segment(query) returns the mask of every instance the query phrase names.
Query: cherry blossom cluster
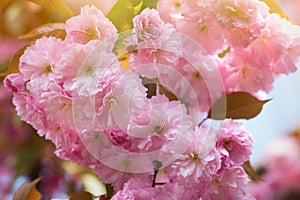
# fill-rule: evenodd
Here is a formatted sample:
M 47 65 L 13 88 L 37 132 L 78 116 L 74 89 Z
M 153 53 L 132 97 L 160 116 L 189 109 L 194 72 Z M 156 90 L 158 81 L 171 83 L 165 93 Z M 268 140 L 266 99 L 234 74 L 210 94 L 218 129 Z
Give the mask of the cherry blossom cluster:
M 260 90 L 268 92 L 272 89 L 272 84 L 275 78 L 282 74 L 286 74 L 293 72 L 297 69 L 295 65 L 298 61 L 299 55 L 299 34 L 300 30 L 299 26 L 293 25 L 287 20 L 282 18 L 277 14 L 270 14 L 268 6 L 263 2 L 256 0 L 214 0 L 210 1 L 166 0 L 162 0 L 158 2 L 158 10 L 163 20 L 173 24 L 177 30 L 191 37 L 204 47 L 213 56 L 220 61 L 219 66 L 224 82 L 227 91 L 235 91 L 239 90 L 254 93 Z
M 19 73 L 8 75 L 4 82 L 6 87 L 14 94 L 13 102 L 20 117 L 35 128 L 40 136 L 44 136 L 55 144 L 57 148 L 56 154 L 60 157 L 93 169 L 103 183 L 112 185 L 116 192 L 112 199 L 179 199 L 183 196 L 187 199 L 254 199 L 244 191 L 249 179 L 242 166 L 250 157 L 253 145 L 252 135 L 243 128 L 241 123 L 226 118 L 221 124 L 209 119 L 203 123 L 212 104 L 224 93 L 234 91 L 243 91 L 255 93 L 260 90 L 269 91 L 273 81 L 279 74 L 293 72 L 299 55 L 300 29 L 275 14 L 269 14 L 267 5 L 255 0 L 217 1 L 166 1 L 160 0 L 157 10 L 148 8 L 133 18 L 133 30 L 118 34 L 116 27 L 103 15 L 102 11 L 93 6 L 83 6 L 80 14 L 67 20 L 65 25 L 66 37 L 62 39 L 54 37 L 42 37 L 29 46 L 20 58 Z

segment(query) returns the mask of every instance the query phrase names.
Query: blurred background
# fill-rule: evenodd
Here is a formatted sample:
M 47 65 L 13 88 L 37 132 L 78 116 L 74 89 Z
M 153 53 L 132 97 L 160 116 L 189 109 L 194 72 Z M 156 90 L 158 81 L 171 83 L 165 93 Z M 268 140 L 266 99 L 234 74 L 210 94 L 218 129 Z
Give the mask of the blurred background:
M 255 146 L 251 160 L 265 181 L 264 183 L 253 183 L 248 189 L 259 199 L 300 199 L 300 178 L 300 138 L 299 134 L 300 122 L 300 70 L 288 76 L 283 76 L 276 80 L 273 91 L 267 97 L 273 100 L 265 105 L 263 111 L 254 119 L 242 121 L 245 125 L 247 130 L 253 134 Z M 96 194 L 95 188 L 103 187 L 96 177 L 87 169 L 79 167 L 55 157 L 54 152 L 55 148 L 51 143 L 39 137 L 31 127 L 20 121 L 11 102 L 12 95 L 0 84 L 0 184 L 0 200 L 11 199 L 13 193 L 24 181 L 31 180 L 43 175 L 42 181 L 38 186 L 45 199 L 52 197 L 66 197 L 70 194 L 84 189 Z M 4 71 L 17 50 L 25 44 L 27 40 L 19 40 L 18 36 L 23 35 L 39 25 L 51 22 L 63 22 L 67 18 L 44 9 L 26 0 L 1 0 L 0 7 L 0 73 Z M 106 14 L 117 0 L 63 0 L 75 13 L 79 13 L 80 6 L 92 3 L 100 7 Z M 278 0 L 278 2 L 294 24 L 300 24 L 300 0 Z M 282 181 L 283 177 L 290 177 L 287 182 Z

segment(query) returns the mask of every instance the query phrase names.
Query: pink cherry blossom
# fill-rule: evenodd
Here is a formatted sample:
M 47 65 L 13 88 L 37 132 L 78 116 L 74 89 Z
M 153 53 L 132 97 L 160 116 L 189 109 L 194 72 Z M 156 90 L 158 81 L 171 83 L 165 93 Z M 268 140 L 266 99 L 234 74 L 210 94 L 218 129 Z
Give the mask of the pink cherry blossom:
M 236 166 L 237 167 L 228 168 L 224 168 L 220 173 L 213 175 L 211 180 L 210 182 L 206 187 L 202 196 L 203 199 L 217 200 L 222 199 L 233 199 L 250 200 L 250 199 L 254 200 L 254 198 L 249 195 L 245 193 L 245 189 L 246 185 L 249 181 L 247 174 L 244 171 L 242 167 Z
M 67 53 L 73 55 L 65 55 L 65 59 L 67 58 L 71 58 L 71 60 L 67 61 L 66 67 L 71 66 L 70 69 L 64 67 L 63 71 L 67 71 L 66 75 L 70 74 L 65 81 L 64 85 L 67 90 L 73 91 L 75 97 L 76 95 L 85 96 L 94 95 L 98 92 L 102 91 L 112 83 L 118 74 L 121 69 L 119 62 L 116 56 L 111 51 L 109 46 L 110 42 L 107 44 L 101 45 L 97 47 L 92 43 L 87 44 L 84 46 L 78 46 L 78 47 L 73 54 L 72 50 Z
M 23 75 L 21 74 L 11 74 L 7 76 L 4 80 L 4 86 L 10 91 L 14 93 L 16 92 L 20 92 L 24 91 L 25 87 L 25 82 L 23 78 Z
M 146 88 L 142 85 L 142 81 L 137 74 L 132 71 L 128 71 L 124 69 L 118 75 L 115 82 L 108 87 L 108 89 L 96 95 L 97 105 L 97 119 L 99 123 L 99 126 L 105 129 L 107 127 L 113 128 L 114 125 L 116 125 L 124 131 L 126 132 L 129 123 L 132 117 L 138 114 L 144 109 L 148 102 L 148 100 L 146 97 Z
M 169 65 L 170 64 L 176 64 L 179 58 L 182 54 L 182 48 L 180 35 L 176 33 L 174 28 L 172 24 L 167 24 L 160 18 L 159 13 L 155 10 L 145 9 L 141 14 L 137 16 L 133 19 L 135 31 L 136 36 L 135 34 L 127 39 L 127 50 L 134 49 L 133 53 L 130 58 L 129 62 L 129 66 L 134 69 L 139 73 L 149 78 L 153 78 L 157 77 L 159 73 L 155 65 L 157 63 Z
M 157 27 L 157 28 L 161 27 L 165 24 L 163 20 L 161 19 L 157 10 L 153 9 L 146 8 L 138 15 L 133 18 L 133 24 L 135 28 L 135 29 L 140 30 L 138 29 L 149 28 Z
M 157 187 L 159 188 L 158 197 L 159 200 L 168 200 L 170 199 L 175 200 L 179 200 L 183 198 L 187 200 L 199 199 L 199 194 L 197 191 L 198 187 L 190 184 L 180 184 L 176 182 L 173 183 L 165 183 L 164 185 Z
M 31 83 L 41 89 L 46 89 L 48 84 L 50 80 L 55 80 L 56 76 L 55 75 L 56 68 L 59 62 L 61 55 L 64 50 L 64 45 L 61 40 L 54 37 L 50 37 L 48 38 L 44 37 L 39 39 L 32 45 L 27 48 L 24 53 L 20 58 L 20 71 L 23 75 L 25 81 L 30 80 Z
M 275 78 L 269 66 L 264 64 L 263 60 L 260 60 L 260 57 L 254 57 L 247 51 L 233 51 L 227 54 L 227 61 L 219 66 L 221 74 L 222 74 L 226 91 L 228 92 L 237 91 L 246 91 L 250 93 L 255 93 L 261 90 L 268 92 L 272 89 L 274 80 Z
M 92 40 L 103 41 L 112 37 L 116 35 L 117 31 L 113 24 L 105 17 L 101 10 L 100 10 L 94 6 L 89 6 L 87 5 L 83 7 L 82 6 L 80 15 L 71 18 L 66 21 L 66 27 L 65 27 L 67 35 L 65 39 L 71 42 L 84 44 Z
M 282 73 L 287 74 L 293 72 L 297 70 L 296 64 L 299 60 L 299 40 L 298 36 L 300 33 L 300 28 L 292 24 L 288 21 L 279 17 L 278 15 L 273 14 L 268 17 L 266 27 L 262 31 L 261 39 L 266 49 L 260 46 L 256 48 L 266 52 L 262 55 L 266 57 L 267 61 L 272 64 L 271 67 L 275 74 L 280 74 Z M 270 51 L 268 55 L 268 51 Z
M 255 0 L 244 1 L 242 0 L 218 0 L 216 7 L 216 17 L 221 26 L 227 29 L 243 28 L 252 29 L 253 25 L 256 28 L 260 28 L 264 26 L 264 22 L 268 13 L 269 8 L 263 3 L 259 1 Z
M 224 32 L 220 26 L 215 20 L 208 18 L 206 22 L 204 23 L 195 23 L 195 21 L 191 20 L 180 20 L 175 21 L 175 26 L 178 31 L 182 33 L 191 37 L 203 47 L 211 54 L 217 53 L 221 51 L 221 50 L 225 48 L 225 44 L 224 42 L 225 36 Z
M 21 118 L 21 119 L 29 124 L 34 128 L 37 130 L 46 129 L 44 128 L 48 127 L 48 123 L 46 115 L 44 108 L 40 105 L 38 103 L 35 98 L 31 95 L 23 92 L 19 92 L 21 93 L 14 94 L 13 100 L 13 104 L 15 105 L 17 113 Z M 41 135 L 43 135 L 42 132 Z
M 138 148 L 142 151 L 156 150 L 165 147 L 162 150 L 167 152 L 174 148 L 173 144 L 182 144 L 182 146 L 176 146 L 177 150 L 180 151 L 186 149 L 188 144 L 192 141 L 187 136 L 192 136 L 192 122 L 190 117 L 186 113 L 186 109 L 177 101 L 170 101 L 164 96 L 159 95 L 151 98 L 149 104 L 149 108 L 142 112 L 131 120 L 127 131 L 131 135 L 139 138 Z M 169 148 L 168 145 L 172 145 Z
M 167 176 L 171 178 L 171 180 L 185 183 L 185 184 L 190 183 L 190 184 L 194 183 L 206 182 L 207 179 L 210 179 L 211 175 L 216 173 L 220 169 L 221 165 L 220 155 L 218 153 L 215 149 L 215 131 L 205 128 L 198 128 L 196 131 L 196 135 L 194 139 L 192 144 L 186 152 L 181 156 L 176 161 L 166 168 L 166 172 Z
M 151 186 L 151 182 L 145 182 L 145 180 L 139 179 L 131 179 L 126 182 L 123 188 L 123 190 L 117 192 L 112 198 L 112 200 L 124 200 L 122 199 L 131 200 L 138 199 L 142 200 L 153 199 L 159 199 L 159 197 L 157 194 L 157 190 L 156 188 Z
M 223 164 L 231 166 L 232 165 L 241 165 L 245 162 L 249 160 L 251 155 L 253 146 L 253 142 L 252 135 L 248 132 L 244 128 L 241 123 L 235 122 L 234 122 L 230 119 L 225 119 L 220 130 L 219 131 L 218 130 L 216 147 L 222 156 L 223 162 Z
M 45 112 L 48 119 L 51 123 L 58 124 L 62 127 L 70 128 L 74 127 L 73 113 L 72 108 L 72 100 L 71 95 L 67 93 L 58 85 L 52 83 L 51 82 L 49 86 L 49 90 L 43 92 L 41 95 L 39 102 L 40 105 L 45 108 Z
M 173 16 L 180 16 L 181 4 L 182 1 L 180 0 L 161 0 L 157 2 L 157 9 L 161 17 L 164 21 L 171 22 Z
M 91 167 L 96 165 L 97 161 L 87 149 L 84 145 L 79 137 L 77 137 L 75 142 L 68 147 L 65 147 L 63 146 L 55 151 L 55 153 L 59 158 L 63 159 L 68 160 L 79 165 L 80 166 L 87 166 Z
M 147 187 L 150 189 L 151 187 L 152 180 L 152 176 L 146 173 L 128 173 L 117 170 L 104 165 L 100 163 L 97 163 L 94 168 L 94 170 L 95 174 L 99 176 L 100 180 L 107 184 L 111 184 L 113 185 L 115 190 L 118 191 L 123 189 L 127 187 L 126 182 L 131 179 L 136 179 L 143 180 L 143 184 L 141 185 L 140 185 L 142 190 L 142 186 Z M 138 191 L 138 185 L 136 185 L 137 189 Z M 127 191 L 129 190 L 128 188 Z

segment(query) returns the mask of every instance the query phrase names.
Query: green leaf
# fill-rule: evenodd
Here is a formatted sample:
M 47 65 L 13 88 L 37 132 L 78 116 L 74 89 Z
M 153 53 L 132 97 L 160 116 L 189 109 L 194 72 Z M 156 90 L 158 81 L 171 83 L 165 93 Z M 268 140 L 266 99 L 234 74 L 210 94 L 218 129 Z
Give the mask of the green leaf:
M 104 185 L 106 186 L 106 197 L 107 199 L 111 199 L 112 197 L 115 193 L 113 186 L 109 184 Z
M 290 19 L 289 18 L 284 12 L 281 8 L 276 1 L 277 0 L 260 0 L 263 2 L 267 4 L 270 8 L 270 13 L 275 13 L 279 14 L 282 18 Z
M 74 14 L 70 8 L 61 0 L 28 0 L 39 5 L 43 8 L 44 8 L 51 11 L 59 14 L 68 18 L 69 18 L 75 15 Z
M 263 181 L 263 180 L 256 172 L 252 166 L 250 162 L 251 161 L 246 161 L 248 162 L 245 162 L 242 166 L 249 177 L 255 181 Z
M 70 200 L 93 200 L 93 195 L 91 193 L 84 191 L 80 191 L 75 193 L 71 196 Z
M 121 32 L 132 29 L 133 27 L 132 20 L 136 15 L 140 13 L 143 3 L 143 1 L 125 0 L 119 0 L 113 7 L 107 15 L 106 17 L 109 18 L 116 27 L 119 32 Z
M 226 95 L 224 95 L 215 102 L 210 110 L 209 110 L 207 119 L 208 118 L 222 120 L 226 118 L 239 119 L 249 119 L 253 118 L 258 115 L 261 111 L 264 104 L 271 100 L 266 100 L 262 101 L 257 99 L 257 98 L 246 92 L 234 92 Z
M 158 0 L 145 0 L 143 1 L 142 10 L 148 7 L 151 8 L 157 9 L 156 8 Z
M 15 193 L 13 199 L 14 200 L 40 200 L 42 197 L 41 193 L 37 191 L 36 186 L 38 182 L 39 182 L 41 178 L 38 178 L 31 182 L 27 182 L 23 183 L 20 187 Z

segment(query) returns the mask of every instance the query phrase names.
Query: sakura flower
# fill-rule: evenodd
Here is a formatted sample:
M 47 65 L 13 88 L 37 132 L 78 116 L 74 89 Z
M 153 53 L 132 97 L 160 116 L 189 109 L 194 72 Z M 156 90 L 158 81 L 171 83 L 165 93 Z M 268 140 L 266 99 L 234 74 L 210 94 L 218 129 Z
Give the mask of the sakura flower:
M 189 184 L 180 184 L 176 182 L 172 183 L 166 183 L 161 186 L 157 187 L 159 188 L 159 192 L 158 195 L 160 200 L 168 200 L 170 199 L 175 200 L 179 200 L 183 197 L 187 200 L 199 199 L 200 195 L 199 196 L 199 192 L 197 192 L 197 186 Z
M 139 15 L 138 15 L 133 18 L 133 24 L 135 28 L 137 31 L 144 28 L 149 28 L 158 27 L 156 28 L 162 27 L 165 23 L 160 17 L 158 11 L 154 9 L 145 8 Z
M 277 75 L 282 73 L 287 74 L 293 72 L 297 69 L 295 64 L 299 62 L 299 40 L 300 28 L 291 24 L 288 20 L 282 19 L 277 15 L 271 14 L 267 19 L 266 25 L 262 31 L 261 35 L 258 39 L 258 41 L 253 44 L 252 51 L 257 51 L 257 53 L 261 53 L 261 57 L 267 61 L 264 62 L 270 63 L 272 71 Z
M 117 58 L 111 51 L 110 46 L 111 42 L 108 42 L 96 47 L 91 43 L 86 45 L 86 49 L 80 48 L 74 53 L 81 53 L 80 57 L 69 56 L 75 59 L 68 62 L 70 63 L 74 62 L 73 69 L 70 69 L 69 73 L 73 79 L 65 81 L 65 86 L 67 90 L 73 91 L 75 96 L 87 96 L 94 95 L 98 92 L 102 91 L 112 83 L 116 77 L 119 72 L 121 67 Z M 65 71 L 69 69 L 65 69 Z
M 142 200 L 153 199 L 159 199 L 159 197 L 157 194 L 157 190 L 156 188 L 151 186 L 151 183 L 145 181 L 141 179 L 131 179 L 126 182 L 123 188 L 123 190 L 118 191 L 112 198 L 112 200 L 131 200 L 138 199 Z
M 62 127 L 57 124 L 50 124 L 47 129 L 41 129 L 38 131 L 45 135 L 45 139 L 52 141 L 53 145 L 54 143 L 57 149 L 59 149 L 58 148 L 71 150 L 76 142 L 78 138 L 78 134 L 76 130 L 74 128 L 70 128 L 68 129 L 64 127 Z
M 62 52 L 64 51 L 64 45 L 61 40 L 54 37 L 50 37 L 48 38 L 44 37 L 39 39 L 32 45 L 27 48 L 24 53 L 20 58 L 20 71 L 23 75 L 25 81 L 29 81 L 37 87 L 42 89 L 46 89 L 48 84 L 50 80 L 55 80 L 56 78 L 55 73 L 56 69 L 59 64 Z
M 115 123 L 120 129 L 126 132 L 129 123 L 131 118 L 136 115 L 144 109 L 148 102 L 148 100 L 146 97 L 146 88 L 142 85 L 142 81 L 137 74 L 132 71 L 128 71 L 123 68 L 117 77 L 117 81 L 110 85 L 110 89 L 105 91 L 104 96 L 99 93 L 96 95 L 97 103 L 97 117 L 100 127 L 108 127 L 112 128 Z M 101 98 L 102 102 L 98 102 Z
M 14 93 L 15 92 L 20 92 L 24 91 L 25 87 L 25 83 L 23 79 L 23 75 L 21 74 L 11 74 L 7 76 L 4 80 L 4 84 L 7 89 Z
M 21 119 L 29 124 L 34 128 L 37 130 L 43 129 L 47 127 L 48 127 L 48 123 L 45 111 L 44 109 L 37 101 L 32 95 L 25 93 L 22 92 L 15 94 L 13 98 L 13 104 L 15 105 L 17 113 L 21 118 Z M 42 132 L 41 135 L 43 135 Z
M 56 124 L 69 129 L 74 127 L 74 123 L 72 107 L 72 100 L 71 96 L 60 87 L 60 86 L 50 82 L 49 89 L 43 92 L 40 97 L 39 103 L 44 109 L 47 116 L 48 121 L 51 121 L 51 123 Z
M 60 147 L 62 148 L 58 148 L 55 153 L 58 157 L 66 160 L 70 160 L 70 161 L 79 165 L 80 166 L 86 166 L 90 167 L 94 166 L 97 162 L 97 161 L 88 150 L 82 142 L 80 138 L 78 136 L 75 141 L 75 142 L 70 144 L 70 149 L 67 145 L 67 149 L 63 146 Z
M 160 14 L 161 17 L 164 21 L 171 22 L 173 16 L 180 16 L 181 2 L 183 1 L 179 0 L 159 0 L 157 4 L 157 9 Z
M 206 182 L 207 178 L 210 179 L 211 175 L 216 173 L 220 169 L 221 165 L 220 155 L 218 153 L 215 149 L 215 131 L 205 128 L 198 128 L 196 131 L 196 136 L 193 141 L 192 145 L 189 147 L 187 151 L 182 154 L 176 161 L 166 168 L 167 176 L 171 178 L 171 180 L 184 183 L 193 183 L 193 184 L 202 182 Z
M 191 37 L 204 47 L 208 52 L 212 54 L 219 50 L 223 48 L 224 42 L 224 32 L 220 26 L 216 21 L 213 15 L 215 6 L 215 1 L 192 1 L 180 0 L 177 9 L 177 14 L 173 14 L 164 8 L 165 2 L 158 3 L 158 11 L 162 11 L 159 13 L 164 16 L 169 13 L 170 15 L 164 19 L 168 19 L 167 22 L 171 23 L 175 26 L 176 30 L 182 33 Z M 167 8 L 169 9 L 172 7 Z
M 218 131 L 217 138 L 217 142 L 216 147 L 222 156 L 223 161 L 226 166 L 238 165 L 242 165 L 245 162 L 249 160 L 252 150 L 253 146 L 253 142 L 252 135 L 244 129 L 241 123 L 235 122 L 234 122 L 230 119 L 225 119 L 220 130 Z
M 195 40 L 209 52 L 207 53 L 213 54 L 219 51 L 224 48 L 225 42 L 224 44 L 225 35 L 223 30 L 218 23 L 214 20 L 209 18 L 205 23 L 196 23 L 195 21 L 191 20 L 177 20 L 175 26 L 178 31 L 191 37 Z
M 192 1 L 190 1 L 182 0 L 180 5 L 182 14 L 181 13 L 181 17 L 173 16 L 176 21 L 176 17 L 179 19 L 185 20 L 192 21 L 198 24 L 204 24 L 208 21 L 212 19 L 214 17 L 216 4 L 219 1 L 213 0 L 212 0 Z
M 210 182 L 206 187 L 202 196 L 203 199 L 217 200 L 222 199 L 233 199 L 250 200 L 250 199 L 254 200 L 254 198 L 245 193 L 245 187 L 249 180 L 247 175 L 244 171 L 242 167 L 237 166 L 235 167 L 229 168 L 225 168 L 219 173 L 213 176 L 212 175 L 212 180 Z
M 226 29 L 243 28 L 247 28 L 251 29 L 252 27 L 250 26 L 263 26 L 264 21 L 268 13 L 269 8 L 263 3 L 259 1 L 255 0 L 244 1 L 242 0 L 219 0 L 216 6 L 216 17 L 218 21 L 221 25 L 223 27 Z
M 268 65 L 263 65 L 267 63 L 258 56 L 254 57 L 249 51 L 232 51 L 226 55 L 227 59 L 224 63 L 219 66 L 221 74 L 222 74 L 226 91 L 228 92 L 237 91 L 246 91 L 251 93 L 255 93 L 261 90 L 267 92 L 268 92 L 272 89 L 274 80 L 274 75 L 272 71 Z
M 156 63 L 165 64 L 176 64 L 179 58 L 182 54 L 181 41 L 180 35 L 176 33 L 174 28 L 171 24 L 167 24 L 163 21 L 161 19 L 158 12 L 155 10 L 145 9 L 140 15 L 136 16 L 133 20 L 135 31 L 135 35 L 130 36 L 127 40 L 127 49 L 131 49 L 134 48 L 133 54 L 131 56 L 129 60 L 129 66 L 136 70 L 139 73 L 149 78 L 154 78 L 158 76 L 157 72 L 152 71 L 157 71 L 156 67 Z M 137 69 L 142 66 L 143 66 L 143 69 Z
M 169 66 L 175 65 L 178 63 L 179 59 L 182 55 L 182 47 L 180 35 L 179 35 L 171 29 L 160 29 L 161 34 L 156 39 L 151 41 L 147 40 L 140 42 L 137 46 L 137 51 L 132 54 L 129 59 L 129 66 L 135 70 L 138 73 L 148 78 L 152 79 L 158 77 L 160 72 L 159 67 L 157 65 L 161 64 Z
M 109 130 L 105 130 L 104 132 L 112 142 L 115 145 L 117 145 L 127 150 L 133 151 L 132 150 L 132 144 L 130 139 L 127 133 L 123 132 L 121 129 L 117 128 L 112 128 Z
M 119 170 L 121 169 L 115 169 L 105 165 L 100 162 L 98 162 L 94 167 L 94 171 L 96 175 L 98 175 L 101 181 L 106 184 L 112 184 L 115 190 L 118 191 L 122 189 L 123 188 L 124 190 L 124 184 L 129 180 L 133 178 L 135 178 L 143 180 L 144 184 L 150 185 L 151 188 L 152 178 L 152 176 L 148 173 L 130 173 L 122 171 Z M 123 162 L 124 165 L 130 165 L 130 161 L 128 162 Z M 115 155 L 113 155 L 114 159 L 116 159 Z M 143 162 L 139 163 L 142 164 L 142 163 Z M 130 166 L 133 167 L 135 166 Z
M 113 24 L 105 17 L 101 10 L 100 10 L 94 6 L 89 6 L 87 5 L 83 7 L 82 6 L 80 15 L 71 18 L 66 21 L 66 27 L 65 27 L 67 35 L 66 40 L 77 43 L 84 44 L 88 43 L 89 41 L 94 40 L 103 41 L 112 37 L 116 35 L 117 31 Z
M 149 104 L 149 108 L 142 112 L 131 120 L 127 131 L 129 134 L 138 138 L 139 138 L 138 148 L 142 151 L 157 150 L 162 148 L 162 150 L 167 152 L 174 151 L 180 152 L 185 150 L 188 146 L 192 139 L 187 136 L 192 136 L 192 124 L 191 119 L 186 113 L 186 109 L 177 101 L 170 101 L 164 96 L 160 95 L 151 98 Z M 181 146 L 177 146 L 177 144 L 181 144 Z

